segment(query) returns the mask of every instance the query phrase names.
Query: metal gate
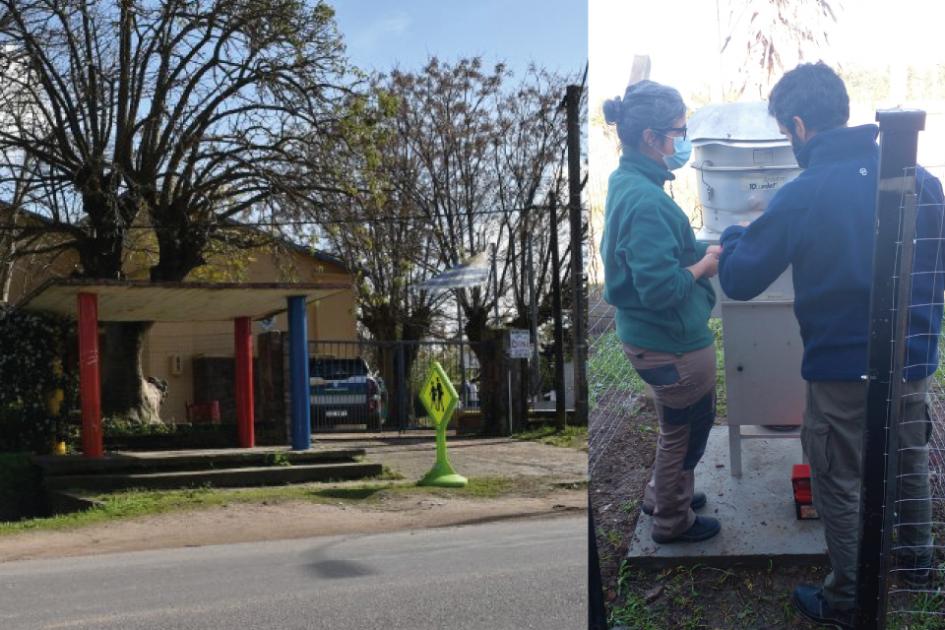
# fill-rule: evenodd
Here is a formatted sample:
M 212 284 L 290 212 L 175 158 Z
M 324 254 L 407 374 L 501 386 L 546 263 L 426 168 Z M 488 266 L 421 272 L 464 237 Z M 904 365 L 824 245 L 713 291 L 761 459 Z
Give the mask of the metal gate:
M 368 340 L 352 341 L 314 340 L 309 342 L 310 397 L 312 409 L 312 428 L 314 432 L 343 431 L 399 431 L 434 428 L 419 400 L 418 394 L 433 361 L 438 361 L 449 376 L 460 396 L 459 409 L 479 408 L 479 364 L 474 351 L 475 344 L 452 341 L 378 341 Z

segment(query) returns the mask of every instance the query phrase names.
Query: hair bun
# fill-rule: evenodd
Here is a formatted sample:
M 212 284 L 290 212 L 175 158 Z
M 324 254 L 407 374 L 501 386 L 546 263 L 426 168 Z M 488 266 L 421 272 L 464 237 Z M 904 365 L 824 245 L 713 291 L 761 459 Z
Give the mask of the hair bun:
M 605 122 L 609 124 L 615 124 L 620 119 L 622 110 L 622 99 L 618 96 L 614 98 L 606 100 L 603 104 L 603 111 Z

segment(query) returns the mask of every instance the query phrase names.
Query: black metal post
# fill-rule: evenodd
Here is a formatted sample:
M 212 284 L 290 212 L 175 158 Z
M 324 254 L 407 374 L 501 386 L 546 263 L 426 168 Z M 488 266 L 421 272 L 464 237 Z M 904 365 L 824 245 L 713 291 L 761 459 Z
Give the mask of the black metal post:
M 581 199 L 580 136 L 580 123 L 579 108 L 582 89 L 577 85 L 568 85 L 566 94 L 569 195 L 569 207 L 571 254 L 572 300 L 572 333 L 574 373 L 574 403 L 575 423 L 579 425 L 588 425 L 588 386 L 586 373 L 587 353 L 587 302 L 584 263 L 583 257 L 584 233 L 583 209 Z
M 456 289 L 457 315 L 458 334 L 459 344 L 459 365 L 461 380 L 460 400 L 462 401 L 462 409 L 467 408 L 469 403 L 467 392 L 466 372 L 464 350 L 464 330 L 462 312 L 462 306 L 460 297 L 462 289 Z
M 405 368 L 404 346 L 403 342 L 396 342 L 395 351 L 395 358 L 397 379 L 397 391 L 396 395 L 397 403 L 397 411 L 399 418 L 399 426 L 401 431 L 405 431 L 408 427 L 409 416 L 408 413 L 408 381 Z
M 556 429 L 563 430 L 566 426 L 566 402 L 564 376 L 564 349 L 560 277 L 560 262 L 558 240 L 557 200 L 555 196 L 551 194 L 550 213 L 550 244 L 552 256 L 552 287 L 555 353 L 555 367 L 554 374 L 556 398 Z
M 588 630 L 607 630 L 605 601 L 603 595 L 603 589 L 595 527 L 593 517 L 593 510 L 589 508 L 588 529 L 589 562 L 588 567 L 589 572 L 588 579 L 589 596 L 588 617 Z
M 882 630 L 885 626 L 889 554 L 898 462 L 898 422 L 904 348 L 904 335 L 908 312 L 908 289 L 911 254 L 907 261 L 905 255 L 911 251 L 915 217 L 914 198 L 914 168 L 916 164 L 918 133 L 924 128 L 925 112 L 895 110 L 876 113 L 881 135 L 871 296 L 866 426 L 864 430 L 857 602 L 857 627 L 866 630 Z M 899 307 L 896 312 L 897 278 L 901 279 Z M 908 252 L 897 247 L 898 242 L 908 246 Z

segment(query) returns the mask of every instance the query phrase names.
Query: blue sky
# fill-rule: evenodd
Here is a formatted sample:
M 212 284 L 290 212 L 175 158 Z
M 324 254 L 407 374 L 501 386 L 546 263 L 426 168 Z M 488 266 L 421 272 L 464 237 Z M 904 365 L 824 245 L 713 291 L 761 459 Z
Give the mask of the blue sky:
M 333 0 L 337 22 L 348 48 L 349 59 L 364 70 L 387 71 L 396 65 L 405 70 L 419 70 L 430 55 L 451 61 L 464 56 L 482 56 L 487 63 L 506 61 L 517 76 L 521 75 L 530 62 L 561 72 L 578 72 L 583 70 L 587 57 L 587 0 Z

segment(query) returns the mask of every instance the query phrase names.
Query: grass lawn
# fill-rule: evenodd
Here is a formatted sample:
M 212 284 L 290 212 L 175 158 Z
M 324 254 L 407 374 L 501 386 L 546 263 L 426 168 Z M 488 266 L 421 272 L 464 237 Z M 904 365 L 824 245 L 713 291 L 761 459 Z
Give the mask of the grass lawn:
M 550 480 L 538 477 L 521 478 L 482 477 L 470 479 L 465 488 L 446 488 L 419 486 L 411 482 L 379 481 L 326 487 L 316 484 L 308 484 L 254 488 L 220 488 L 204 487 L 182 490 L 157 491 L 145 490 L 130 490 L 98 495 L 86 495 L 101 503 L 98 507 L 82 512 L 59 516 L 0 523 L 0 536 L 40 530 L 46 531 L 72 529 L 103 522 L 180 511 L 196 510 L 228 505 L 249 504 L 266 504 L 296 501 L 331 504 L 364 505 L 377 504 L 386 499 L 408 496 L 428 496 L 487 500 L 516 495 L 536 496 L 553 491 L 554 487 Z
M 533 430 L 523 432 L 513 435 L 514 439 L 526 441 L 535 441 L 553 446 L 572 448 L 586 451 L 588 447 L 588 428 L 584 426 L 566 426 L 563 431 L 559 431 L 553 426 L 545 425 Z

